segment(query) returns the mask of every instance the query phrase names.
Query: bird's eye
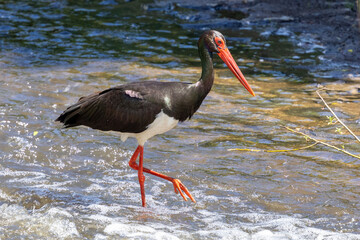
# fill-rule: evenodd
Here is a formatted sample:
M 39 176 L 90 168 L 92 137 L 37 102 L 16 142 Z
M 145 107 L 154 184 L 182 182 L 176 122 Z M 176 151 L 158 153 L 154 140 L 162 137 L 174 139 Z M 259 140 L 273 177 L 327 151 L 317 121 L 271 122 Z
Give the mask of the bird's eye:
M 218 48 L 222 49 L 224 47 L 224 43 L 223 40 L 218 37 L 215 37 L 215 43 L 217 44 Z

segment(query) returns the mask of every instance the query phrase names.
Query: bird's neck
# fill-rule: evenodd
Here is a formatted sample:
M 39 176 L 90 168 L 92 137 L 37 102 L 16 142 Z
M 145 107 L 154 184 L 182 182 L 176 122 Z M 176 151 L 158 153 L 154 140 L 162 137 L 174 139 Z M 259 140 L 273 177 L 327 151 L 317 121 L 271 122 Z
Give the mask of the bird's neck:
M 181 85 L 181 89 L 175 93 L 173 95 L 176 100 L 176 106 L 177 108 L 167 113 L 170 117 L 173 115 L 176 119 L 180 121 L 184 121 L 192 116 L 197 110 L 200 106 L 203 101 L 210 91 L 214 81 L 213 64 L 212 57 L 207 48 L 203 46 L 203 41 L 200 41 L 198 46 L 199 48 L 199 53 L 201 61 L 202 67 L 202 71 L 201 78 L 196 83 L 188 85 L 188 84 Z
M 199 78 L 199 83 L 201 87 L 202 87 L 205 95 L 204 97 L 209 93 L 212 87 L 214 80 L 213 62 L 212 53 L 209 52 L 206 47 L 203 47 L 199 48 L 199 55 L 201 60 L 202 68 L 202 72 L 200 80 Z

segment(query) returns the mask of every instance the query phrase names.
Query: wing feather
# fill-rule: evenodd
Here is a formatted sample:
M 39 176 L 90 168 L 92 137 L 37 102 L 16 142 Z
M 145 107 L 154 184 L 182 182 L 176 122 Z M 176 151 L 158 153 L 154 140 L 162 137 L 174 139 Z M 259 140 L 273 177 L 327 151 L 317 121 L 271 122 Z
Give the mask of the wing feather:
M 96 129 L 107 131 L 111 130 L 116 131 L 134 133 L 138 133 L 143 131 L 154 121 L 156 116 L 161 110 L 161 106 L 147 100 L 139 95 L 131 95 L 126 94 L 125 90 L 121 88 L 110 88 L 110 89 L 84 97 L 80 98 L 77 103 L 67 108 L 56 120 L 64 123 L 65 127 L 71 127 L 80 125 L 84 125 Z

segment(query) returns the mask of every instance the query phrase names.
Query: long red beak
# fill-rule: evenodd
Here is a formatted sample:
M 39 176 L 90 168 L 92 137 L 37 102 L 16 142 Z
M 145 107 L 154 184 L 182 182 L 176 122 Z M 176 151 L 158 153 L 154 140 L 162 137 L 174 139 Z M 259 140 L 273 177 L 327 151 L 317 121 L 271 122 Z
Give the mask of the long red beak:
M 251 94 L 254 96 L 255 96 L 255 94 L 248 83 L 232 56 L 229 50 L 225 47 L 224 49 L 219 49 L 220 52 L 218 53 L 219 57 L 223 60 L 228 67 L 233 73 L 240 82 L 249 92 Z

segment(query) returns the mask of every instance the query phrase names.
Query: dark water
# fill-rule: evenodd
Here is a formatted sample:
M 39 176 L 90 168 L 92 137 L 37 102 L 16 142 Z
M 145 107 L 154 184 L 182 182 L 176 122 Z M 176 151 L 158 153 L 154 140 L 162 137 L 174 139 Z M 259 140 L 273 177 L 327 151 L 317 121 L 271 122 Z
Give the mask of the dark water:
M 338 146 L 356 154 L 360 153 L 359 144 L 343 129 L 336 131 L 341 125 L 329 125 L 327 117 L 331 115 L 314 93 L 320 85 L 327 88 L 323 95 L 342 119 L 359 135 L 359 84 L 355 78 L 343 79 L 333 77 L 332 71 L 347 72 L 346 66 L 324 61 L 323 48 L 307 34 L 296 34 L 272 25 L 251 24 L 241 20 L 243 16 L 223 9 L 216 12 L 212 9 L 149 1 L 106 1 L 10 1 L 0 2 L 0 152 L 0 235 L 2 239 L 207 239 L 360 239 L 359 223 L 360 219 L 360 163 L 357 159 L 320 145 L 304 150 L 289 152 L 266 152 L 228 151 L 233 148 L 267 150 L 300 148 L 312 143 L 301 136 L 287 131 L 282 125 L 301 129 L 311 136 Z M 84 95 L 123 83 L 151 80 L 166 81 L 197 81 L 201 72 L 196 46 L 198 37 L 206 27 L 213 27 L 225 34 L 231 52 L 258 96 L 251 97 L 219 60 L 215 59 L 216 83 L 203 105 L 191 120 L 164 134 L 153 138 L 145 145 L 145 166 L 181 179 L 198 203 L 184 202 L 179 195 L 175 195 L 170 184 L 149 175 L 145 184 L 148 207 L 142 209 L 136 172 L 129 168 L 127 163 L 137 143 L 132 139 L 122 143 L 116 133 L 95 131 L 84 127 L 63 130 L 54 120 L 65 108 Z

